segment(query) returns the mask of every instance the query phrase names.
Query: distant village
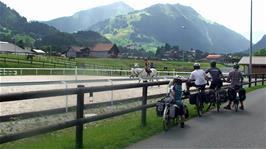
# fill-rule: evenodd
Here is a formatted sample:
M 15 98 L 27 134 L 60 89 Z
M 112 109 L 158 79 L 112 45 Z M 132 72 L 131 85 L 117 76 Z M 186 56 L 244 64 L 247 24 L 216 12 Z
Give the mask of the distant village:
M 75 46 L 71 46 L 63 52 L 62 53 L 53 51 L 51 52 L 45 52 L 44 50 L 40 49 L 36 49 L 28 47 L 25 47 L 24 49 L 12 43 L 0 41 L 0 53 L 14 53 L 24 55 L 45 55 L 62 56 L 67 57 L 71 59 L 79 57 L 118 57 L 118 53 L 119 53 L 118 47 L 114 44 L 110 44 L 102 43 L 97 44 L 93 47 L 85 47 Z
M 150 56 L 142 53 L 135 53 L 131 51 L 138 51 L 128 47 L 124 48 L 119 47 L 115 44 L 107 43 L 99 43 L 92 47 L 71 46 L 62 53 L 54 52 L 47 52 L 41 49 L 37 49 L 26 47 L 24 49 L 12 43 L 0 41 L 0 54 L 6 53 L 10 54 L 31 55 L 47 55 L 67 57 L 67 58 L 71 59 L 83 57 L 94 57 L 105 58 L 109 57 L 114 58 L 120 57 L 121 58 L 125 58 L 142 59 L 146 56 Z M 179 48 L 171 47 L 167 49 L 163 49 L 166 47 L 159 47 L 155 55 L 155 56 L 148 58 L 158 60 L 167 61 L 176 60 L 193 62 L 194 61 L 202 62 L 211 61 L 215 61 L 229 66 L 234 63 L 238 63 L 242 65 L 244 69 L 244 73 L 248 71 L 249 57 L 245 56 L 237 56 L 230 54 L 213 54 L 192 49 L 188 50 L 180 50 Z M 253 69 L 254 73 L 259 73 L 266 72 L 266 57 L 253 57 Z

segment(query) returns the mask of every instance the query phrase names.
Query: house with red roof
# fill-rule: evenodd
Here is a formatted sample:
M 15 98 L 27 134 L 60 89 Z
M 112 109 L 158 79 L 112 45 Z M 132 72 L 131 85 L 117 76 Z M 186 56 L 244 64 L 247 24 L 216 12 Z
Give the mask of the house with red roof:
M 96 44 L 90 51 L 90 56 L 95 57 L 117 57 L 119 52 L 119 51 L 118 47 L 114 44 L 98 43 L 100 44 Z

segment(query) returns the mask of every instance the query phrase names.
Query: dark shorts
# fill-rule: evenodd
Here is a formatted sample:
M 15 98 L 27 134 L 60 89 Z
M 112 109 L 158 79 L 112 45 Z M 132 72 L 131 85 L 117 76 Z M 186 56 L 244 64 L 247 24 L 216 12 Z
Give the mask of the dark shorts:
M 211 82 L 210 89 L 215 89 L 216 88 L 220 89 L 221 88 L 223 84 L 222 80 L 214 80 Z
M 178 104 L 178 112 L 177 110 L 178 114 L 179 115 L 185 115 L 185 109 L 183 104 Z

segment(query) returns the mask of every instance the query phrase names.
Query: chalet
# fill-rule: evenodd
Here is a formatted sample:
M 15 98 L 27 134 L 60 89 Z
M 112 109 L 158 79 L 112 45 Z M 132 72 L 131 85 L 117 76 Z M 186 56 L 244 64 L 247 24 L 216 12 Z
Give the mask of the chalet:
M 90 53 L 90 49 L 88 48 L 81 47 L 77 46 L 71 46 L 66 53 L 66 56 L 70 58 L 83 57 L 88 57 Z
M 30 50 L 26 50 L 21 48 L 14 44 L 7 42 L 0 41 L 0 53 L 8 53 L 23 54 L 27 54 L 32 52 Z
M 252 59 L 252 73 L 262 73 L 266 74 L 266 56 L 253 56 Z M 241 58 L 239 62 L 239 64 L 244 66 L 244 72 L 247 73 L 248 73 L 249 64 L 250 60 L 250 57 L 249 56 L 245 56 Z
M 90 56 L 95 57 L 117 57 L 119 52 L 119 51 L 118 47 L 114 44 L 104 44 L 100 43 L 102 44 L 96 44 L 92 50 L 90 50 Z

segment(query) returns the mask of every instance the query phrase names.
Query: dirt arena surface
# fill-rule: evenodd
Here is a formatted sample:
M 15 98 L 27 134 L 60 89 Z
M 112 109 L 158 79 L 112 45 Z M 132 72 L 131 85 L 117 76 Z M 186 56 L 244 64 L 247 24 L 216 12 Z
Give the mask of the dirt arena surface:
M 34 111 L 38 111 L 50 109 L 61 108 L 66 106 L 66 97 L 68 100 L 68 106 L 76 105 L 76 95 L 71 95 L 67 97 L 65 96 L 59 96 L 55 97 L 34 99 L 18 101 L 10 102 L 0 102 L 0 115 L 5 115 L 21 113 Z M 137 88 L 133 89 L 119 90 L 114 91 L 110 91 L 94 93 L 93 97 L 89 97 L 89 94 L 85 94 L 85 104 L 94 103 L 105 101 L 117 100 L 129 98 L 142 96 L 142 88 Z M 62 76 L 56 75 L 50 76 L 51 75 L 43 76 L 0 76 L 0 83 L 9 82 L 24 82 L 45 81 L 71 80 L 77 79 L 74 76 Z M 65 84 L 61 84 L 45 85 L 36 85 L 14 86 L 0 86 L 0 94 L 17 93 L 44 90 L 62 89 L 66 88 Z M 71 84 L 67 84 L 67 88 L 75 88 L 79 85 L 85 85 L 85 87 L 107 85 L 111 85 L 111 82 L 97 82 L 98 83 L 92 82 L 94 83 L 85 83 Z M 148 95 L 158 94 L 162 93 L 166 93 L 167 89 L 167 85 L 150 87 L 148 89 Z M 101 79 L 120 78 L 122 77 L 92 76 L 78 76 L 77 80 L 90 80 Z M 136 79 L 131 81 L 116 81 L 112 82 L 115 86 L 117 84 L 138 83 Z

